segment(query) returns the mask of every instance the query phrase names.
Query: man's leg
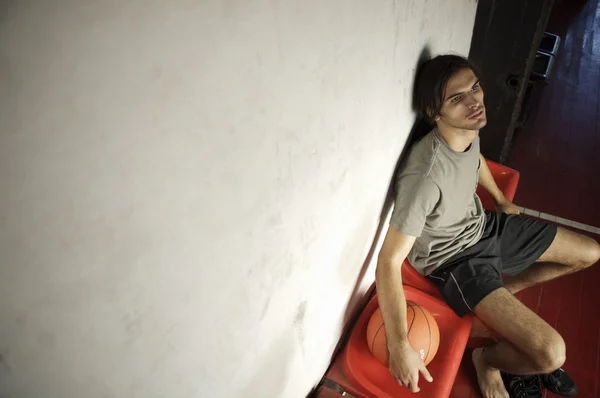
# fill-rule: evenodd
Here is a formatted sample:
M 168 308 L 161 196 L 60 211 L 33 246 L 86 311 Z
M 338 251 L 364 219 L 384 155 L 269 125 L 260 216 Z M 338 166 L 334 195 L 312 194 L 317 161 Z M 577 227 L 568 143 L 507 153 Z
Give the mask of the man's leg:
M 551 245 L 541 257 L 530 267 L 520 274 L 515 276 L 507 276 L 504 280 L 506 288 L 513 294 L 528 287 L 565 275 L 584 269 L 598 262 L 600 258 L 600 244 L 591 238 L 563 228 L 558 226 L 556 235 Z
M 548 373 L 562 366 L 565 360 L 565 345 L 561 336 L 547 323 L 519 301 L 506 288 L 500 288 L 488 295 L 473 308 L 473 313 L 487 325 L 506 339 L 489 347 L 476 349 L 473 353 L 473 361 L 475 365 L 482 394 L 486 398 L 508 398 L 499 370 L 509 373 L 522 374 L 531 374 Z
M 600 260 L 600 244 L 590 237 L 563 228 L 558 226 L 556 235 L 551 245 L 533 265 L 518 275 L 504 277 L 504 284 L 509 291 L 514 294 L 528 287 L 587 268 Z M 476 321 L 472 333 L 472 337 L 494 338 L 486 326 Z
M 500 342 L 484 350 L 474 350 L 473 360 L 476 365 L 480 381 L 488 378 L 497 384 L 499 379 L 498 369 L 514 374 L 542 374 L 552 372 L 560 367 L 564 361 L 565 350 L 563 341 L 559 334 L 540 318 L 517 300 L 511 293 L 515 293 L 530 286 L 581 270 L 595 264 L 600 258 L 600 245 L 594 240 L 586 236 L 559 227 L 551 245 L 537 260 L 535 264 L 516 276 L 508 276 L 503 280 L 507 289 L 499 289 L 488 296 L 474 310 L 475 315 L 485 324 L 506 340 Z M 532 332 L 528 334 L 519 329 L 523 326 Z M 516 319 L 520 320 L 518 324 L 510 323 Z M 503 397 L 502 392 L 495 396 Z

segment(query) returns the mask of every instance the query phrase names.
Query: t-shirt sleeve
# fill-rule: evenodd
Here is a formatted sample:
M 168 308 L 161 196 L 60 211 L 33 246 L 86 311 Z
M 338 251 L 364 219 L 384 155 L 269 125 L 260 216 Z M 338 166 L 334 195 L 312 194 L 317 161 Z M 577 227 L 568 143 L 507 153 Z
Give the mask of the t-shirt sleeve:
M 420 237 L 426 221 L 427 216 L 433 212 L 440 198 L 440 191 L 436 184 L 424 176 L 412 175 L 401 178 L 398 182 L 396 188 L 396 195 L 394 208 L 391 219 L 390 225 L 400 232 L 404 233 L 411 236 Z

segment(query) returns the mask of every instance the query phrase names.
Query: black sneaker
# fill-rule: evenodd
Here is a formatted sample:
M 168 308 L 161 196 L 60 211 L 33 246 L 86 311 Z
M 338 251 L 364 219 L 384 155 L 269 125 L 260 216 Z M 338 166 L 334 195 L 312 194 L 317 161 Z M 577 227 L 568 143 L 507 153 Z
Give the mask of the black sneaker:
M 547 389 L 552 392 L 559 395 L 566 396 L 574 396 L 578 393 L 578 389 L 575 383 L 563 369 L 561 367 L 552 373 L 541 375 L 542 382 Z
M 503 378 L 508 392 L 511 398 L 543 398 L 543 390 L 540 376 L 536 375 L 526 375 L 526 376 L 507 374 L 503 374 Z

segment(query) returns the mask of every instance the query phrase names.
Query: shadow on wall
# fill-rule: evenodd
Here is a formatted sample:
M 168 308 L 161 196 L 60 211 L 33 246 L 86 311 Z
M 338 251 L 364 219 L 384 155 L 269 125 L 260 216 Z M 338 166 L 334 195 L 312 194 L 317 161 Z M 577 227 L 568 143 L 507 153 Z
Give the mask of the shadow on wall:
M 395 178 L 396 172 L 402 163 L 405 153 L 412 144 L 420 139 L 431 130 L 432 126 L 425 118 L 418 116 L 412 128 L 407 141 L 398 159 L 386 196 L 382 210 L 380 214 L 379 223 L 376 233 L 369 251 L 364 261 L 358 276 L 352 293 L 348 302 L 344 316 L 344 325 L 342 335 L 332 355 L 333 360 L 345 343 L 351 329 L 366 304 L 367 299 L 372 291 L 370 288 L 366 294 L 361 294 L 359 290 L 369 266 L 372 261 L 385 226 L 388 215 L 392 208 L 394 202 L 395 190 Z M 431 58 L 431 52 L 427 45 L 421 52 L 415 70 L 415 77 L 418 72 L 420 65 Z M 415 109 L 415 94 L 413 85 L 412 102 L 413 111 Z

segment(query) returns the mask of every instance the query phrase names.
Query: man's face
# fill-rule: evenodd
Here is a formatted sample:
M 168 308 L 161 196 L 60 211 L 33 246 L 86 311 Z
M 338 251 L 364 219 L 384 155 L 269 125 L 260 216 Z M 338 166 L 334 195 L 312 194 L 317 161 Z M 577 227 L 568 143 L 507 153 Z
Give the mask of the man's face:
M 444 99 L 440 113 L 435 117 L 435 121 L 439 124 L 443 124 L 455 128 L 465 130 L 478 130 L 486 126 L 487 120 L 484 102 L 484 94 L 478 79 L 470 68 L 465 68 L 455 74 L 449 80 L 444 93 Z

